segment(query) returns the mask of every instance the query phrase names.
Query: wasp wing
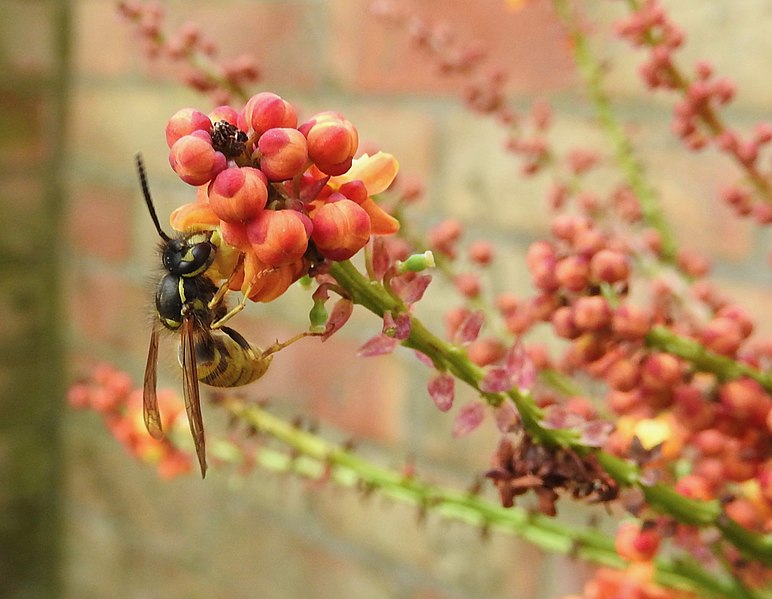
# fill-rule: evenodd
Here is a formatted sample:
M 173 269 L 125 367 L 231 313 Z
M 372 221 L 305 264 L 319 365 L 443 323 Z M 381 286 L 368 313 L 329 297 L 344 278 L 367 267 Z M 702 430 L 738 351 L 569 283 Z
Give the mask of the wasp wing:
M 143 413 L 145 425 L 149 434 L 155 439 L 160 440 L 164 438 L 157 398 L 157 363 L 159 340 L 159 331 L 157 327 L 154 327 L 151 335 L 146 368 L 144 377 L 143 398 Z
M 204 429 L 200 401 L 195 344 L 195 323 L 192 318 L 187 317 L 183 319 L 182 332 L 182 359 L 183 381 L 183 395 L 189 423 L 202 475 L 204 478 L 207 468 Z

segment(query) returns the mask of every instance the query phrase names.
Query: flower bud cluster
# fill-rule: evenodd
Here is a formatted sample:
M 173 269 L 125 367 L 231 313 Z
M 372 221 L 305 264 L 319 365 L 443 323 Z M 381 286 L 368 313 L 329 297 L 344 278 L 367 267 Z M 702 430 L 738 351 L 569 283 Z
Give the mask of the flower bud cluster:
M 683 43 L 683 33 L 670 19 L 666 11 L 657 0 L 649 0 L 642 3 L 626 18 L 617 24 L 617 33 L 635 45 L 649 47 L 649 59 L 641 69 L 642 77 L 652 89 L 659 88 L 671 89 L 680 93 L 682 99 L 674 105 L 673 132 L 680 137 L 687 148 L 697 151 L 712 143 L 715 148 L 731 157 L 746 175 L 740 182 L 727 186 L 722 193 L 723 198 L 738 215 L 751 216 L 764 225 L 772 223 L 772 187 L 767 166 L 769 144 L 772 140 L 772 128 L 769 123 L 759 123 L 749 137 L 745 137 L 725 124 L 719 115 L 719 109 L 732 101 L 736 93 L 735 84 L 726 78 L 715 76 L 713 66 L 707 61 L 698 61 L 690 77 L 676 66 L 673 54 Z
M 521 362 L 542 372 L 556 371 L 569 383 L 564 387 L 548 388 L 543 385 L 526 385 L 541 407 L 559 408 L 570 416 L 550 420 L 549 427 L 577 429 L 588 444 L 640 462 L 638 453 L 643 452 L 646 468 L 658 469 L 685 457 L 694 465 L 690 476 L 671 480 L 679 491 L 705 499 L 728 498 L 739 523 L 760 531 L 772 510 L 769 475 L 764 463 L 772 418 L 772 397 L 760 382 L 748 377 L 723 378 L 700 370 L 687 356 L 677 355 L 650 337 L 653 328 L 665 329 L 695 344 L 695 357 L 706 351 L 762 370 L 772 362 L 772 353 L 749 343 L 754 327 L 746 311 L 718 295 L 704 278 L 709 268 L 702 257 L 686 252 L 678 253 L 678 271 L 668 268 L 655 277 L 637 270 L 638 264 L 655 262 L 659 249 L 655 238 L 644 231 L 636 236 L 625 225 L 640 221 L 640 209 L 630 191 L 617 189 L 606 203 L 577 201 L 580 213 L 556 215 L 551 224 L 551 238 L 533 242 L 525 258 L 537 294 L 521 299 L 507 292 L 497 295 L 495 305 L 509 332 L 519 338 L 545 323 L 568 347 L 557 360 L 535 343 L 527 348 L 528 360 Z M 462 337 L 470 359 L 486 369 L 485 390 L 511 389 L 515 378 L 506 368 L 507 343 L 497 338 L 479 337 L 479 325 L 473 337 Z M 475 303 L 486 296 L 485 277 L 453 272 L 452 280 L 466 304 L 446 313 L 447 337 L 458 343 L 474 314 Z M 435 253 L 449 261 L 461 259 L 462 224 L 447 219 L 429 232 L 429 243 Z M 606 406 L 619 417 L 615 431 L 592 431 L 587 427 L 597 421 L 597 410 L 582 394 L 585 385 L 575 383 L 589 378 L 606 384 Z M 488 248 L 470 244 L 469 259 L 479 266 L 489 266 L 494 257 Z M 507 477 L 499 476 L 495 484 L 512 496 Z M 595 382 L 592 394 L 597 396 L 599 388 Z M 657 476 L 674 476 L 671 471 Z M 578 428 L 572 422 L 585 422 Z
M 354 125 L 338 112 L 322 111 L 299 123 L 295 106 L 274 93 L 264 92 L 252 96 L 240 110 L 223 105 L 207 115 L 190 108 L 182 109 L 170 118 L 166 130 L 170 164 L 182 180 L 200 188 L 198 201 L 180 208 L 171 216 L 174 229 L 219 228 L 223 242 L 244 255 L 240 271 L 231 282 L 231 289 L 239 288 L 254 301 L 272 301 L 312 266 L 318 267 L 322 262 L 347 260 L 363 248 L 372 235 L 387 235 L 398 231 L 398 222 L 375 203 L 371 196 L 384 191 L 396 176 L 398 165 L 392 156 L 383 153 L 355 158 L 359 144 L 358 133 Z
M 218 52 L 218 45 L 207 36 L 201 27 L 190 21 L 183 24 L 175 31 L 169 33 L 164 30 L 164 12 L 159 3 L 136 0 L 121 0 L 117 7 L 120 15 L 135 25 L 136 30 L 148 58 L 155 60 L 163 57 L 180 66 L 181 76 L 184 83 L 196 91 L 208 94 L 217 105 L 228 102 L 236 90 L 257 82 L 260 78 L 260 70 L 253 55 L 243 54 L 229 60 L 215 62 Z
M 107 428 L 131 455 L 147 463 L 156 464 L 160 477 L 167 479 L 187 473 L 193 468 L 192 456 L 176 447 L 168 438 L 160 441 L 153 439 L 147 432 L 143 421 L 142 408 L 142 389 L 134 389 L 131 376 L 106 363 L 96 366 L 91 372 L 88 379 L 72 385 L 68 392 L 68 403 L 72 408 L 94 410 L 102 415 Z M 187 429 L 184 419 L 179 417 L 183 412 L 182 402 L 169 391 L 158 391 L 158 400 L 163 420 L 163 428 L 168 431 L 173 429 L 178 425 Z
M 537 295 L 529 299 L 507 302 L 500 312 L 512 334 L 523 334 L 542 321 L 550 324 L 555 334 L 570 344 L 561 359 L 546 364 L 574 378 L 579 373 L 605 382 L 608 389 L 606 403 L 619 417 L 617 427 L 606 443 L 606 449 L 629 458 L 637 443 L 671 463 L 688 451 L 693 464 L 692 476 L 699 478 L 699 497 L 709 499 L 731 496 L 739 502 L 734 509 L 743 516 L 742 523 L 761 531 L 766 515 L 772 512 L 772 501 L 763 498 L 762 489 L 769 487 L 764 468 L 772 414 L 772 397 L 760 382 L 747 377 L 725 380 L 705 372 L 699 373 L 687 359 L 670 353 L 666 345 L 658 348 L 650 336 L 653 327 L 663 327 L 693 342 L 703 350 L 763 369 L 770 357 L 748 344 L 754 325 L 746 313 L 738 306 L 716 296 L 704 281 L 694 282 L 693 289 L 706 304 L 698 310 L 693 296 L 682 299 L 673 278 L 655 278 L 649 287 L 649 306 L 643 304 L 646 294 L 639 291 L 636 302 L 628 300 L 631 288 L 640 288 L 641 281 L 633 278 L 634 256 L 631 243 L 602 230 L 599 224 L 583 215 L 558 215 L 552 222 L 553 239 L 531 243 L 526 260 Z M 684 271 L 698 277 L 706 273 L 704 262 L 684 256 Z M 652 454 L 648 459 L 651 466 L 657 463 Z

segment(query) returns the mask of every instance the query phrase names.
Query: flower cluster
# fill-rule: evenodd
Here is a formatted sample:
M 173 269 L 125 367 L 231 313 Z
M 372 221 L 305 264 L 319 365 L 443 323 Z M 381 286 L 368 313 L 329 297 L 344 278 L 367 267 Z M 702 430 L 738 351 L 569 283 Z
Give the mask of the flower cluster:
M 142 389 L 135 389 L 130 375 L 108 364 L 104 363 L 95 367 L 88 378 L 71 386 L 68 393 L 68 403 L 72 408 L 93 410 L 102 415 L 107 428 L 132 456 L 146 463 L 155 464 L 161 477 L 167 479 L 191 472 L 194 463 L 190 454 L 180 449 L 169 439 L 175 437 L 174 432 L 162 441 L 154 440 L 147 432 L 142 417 Z M 162 391 L 157 394 L 165 430 L 173 431 L 178 427 L 188 428 L 184 418 L 179 418 L 183 411 L 182 403 L 172 392 Z
M 253 301 L 271 301 L 283 293 L 290 284 L 313 268 L 318 272 L 324 262 L 347 260 L 363 248 L 372 235 L 394 234 L 400 225 L 371 198 L 389 187 L 397 173 L 398 164 L 392 156 L 383 152 L 357 157 L 358 133 L 354 125 L 338 112 L 319 112 L 298 125 L 297 108 L 276 94 L 264 92 L 253 95 L 239 111 L 230 106 L 220 106 L 207 115 L 190 107 L 173 114 L 165 129 L 171 167 L 184 182 L 198 187 L 197 201 L 178 208 L 170 218 L 176 230 L 218 229 L 224 244 L 236 252 L 225 253 L 220 260 L 230 260 L 229 268 L 220 269 L 224 279 L 231 273 L 230 289 L 239 289 Z
M 304 273 L 317 277 L 310 322 L 325 337 L 344 325 L 356 303 L 383 317 L 383 328 L 360 349 L 360 356 L 385 355 L 403 344 L 431 369 L 427 392 L 441 412 L 454 410 L 455 384 L 462 380 L 480 394 L 455 410 L 453 436 L 469 435 L 491 414 L 501 434 L 487 477 L 508 509 L 525 493 L 536 495 L 540 512 L 554 516 L 559 495 L 595 502 L 618 501 L 635 519 L 619 524 L 614 544 L 588 536 L 586 540 L 614 556 L 598 562 L 627 566 L 623 573 L 601 568 L 584 589 L 585 598 L 632 597 L 682 599 L 697 596 L 658 585 L 695 589 L 752 590 L 768 581 L 764 536 L 772 521 L 772 471 L 769 460 L 772 419 L 772 345 L 754 340 L 754 322 L 739 305 L 717 293 L 707 281 L 708 262 L 692 253 L 678 250 L 651 189 L 602 88 L 599 65 L 588 54 L 580 17 L 562 0 L 552 3 L 573 41 L 572 48 L 597 110 L 622 180 L 606 193 L 585 189 L 584 175 L 602 159 L 592 148 L 575 148 L 561 155 L 546 138 L 554 118 L 548 103 L 537 101 L 527 116 L 513 113 L 502 68 L 483 73 L 486 55 L 480 43 L 463 44 L 453 32 L 383 0 L 375 6 L 380 17 L 409 31 L 413 44 L 445 73 L 468 83 L 463 97 L 469 109 L 495 119 L 508 134 L 507 149 L 522 159 L 523 175 L 547 174 L 555 177 L 547 202 L 556 211 L 548 236 L 529 245 L 525 261 L 534 289 L 520 297 L 497 286 L 494 246 L 486 239 L 474 240 L 462 251 L 464 228 L 458 220 L 441 221 L 421 242 L 411 235 L 377 237 L 366 257 L 366 276 L 347 261 L 374 235 L 397 233 L 398 223 L 371 198 L 389 187 L 397 172 L 397 161 L 384 153 L 357 157 L 359 139 L 356 127 L 338 112 L 322 112 L 300 121 L 293 105 L 272 92 L 254 95 L 240 108 L 223 105 L 206 114 L 188 107 L 170 118 L 166 131 L 171 166 L 184 182 L 199 188 L 196 201 L 177 209 L 170 220 L 177 231 L 209 230 L 219 250 L 208 274 L 255 301 L 272 301 Z M 731 156 L 748 177 L 724 194 L 736 211 L 770 223 L 770 184 L 762 163 L 772 138 L 771 128 L 762 124 L 746 139 L 719 120 L 719 112 L 734 96 L 734 87 L 702 61 L 688 77 L 675 65 L 674 54 L 685 38 L 656 0 L 629 3 L 630 18 L 619 24 L 618 34 L 651 51 L 641 72 L 650 87 L 680 93 L 672 129 L 694 151 L 711 144 Z M 71 392 L 72 405 L 94 407 L 116 420 L 136 422 L 138 400 L 121 377 L 104 369 Z M 446 341 L 435 335 L 416 317 L 414 308 L 429 287 L 435 255 L 439 269 L 454 285 L 461 303 L 445 315 Z M 156 455 L 130 434 L 131 426 L 114 428 L 137 455 Z M 208 50 L 193 30 L 177 40 L 182 53 Z M 274 424 L 271 434 L 290 442 L 299 433 Z M 397 199 L 398 210 L 412 203 L 418 194 L 414 186 Z M 325 306 L 330 290 L 341 296 L 329 318 Z M 678 559 L 686 553 L 693 558 L 683 570 Z M 548 333 L 550 348 L 533 340 Z M 145 30 L 152 32 L 157 22 L 148 18 Z
M 243 54 L 232 59 L 216 62 L 219 49 L 215 41 L 207 37 L 199 25 L 189 21 L 183 24 L 175 31 L 167 33 L 164 28 L 164 11 L 159 3 L 134 0 L 121 0 L 118 4 L 118 10 L 120 15 L 134 24 L 146 54 L 152 61 L 164 57 L 181 67 L 183 82 L 196 91 L 207 93 L 216 104 L 227 103 L 243 86 L 256 83 L 260 78 L 260 70 L 254 57 L 248 54 Z
M 684 43 L 684 33 L 671 19 L 658 0 L 647 0 L 638 5 L 628 16 L 617 23 L 617 34 L 636 46 L 648 48 L 648 57 L 640 70 L 643 80 L 652 89 L 667 89 L 681 94 L 681 100 L 675 104 L 672 130 L 691 150 L 699 150 L 711 144 L 718 150 L 730 156 L 744 171 L 747 180 L 725 186 L 721 197 L 740 215 L 753 217 L 761 224 L 772 224 L 772 186 L 765 163 L 772 138 L 772 125 L 764 122 L 757 124 L 750 135 L 744 135 L 728 126 L 720 117 L 719 110 L 733 100 L 736 92 L 734 83 L 727 78 L 716 76 L 713 66 L 707 61 L 701 60 L 695 65 L 693 74 L 688 75 L 678 67 L 674 54 Z

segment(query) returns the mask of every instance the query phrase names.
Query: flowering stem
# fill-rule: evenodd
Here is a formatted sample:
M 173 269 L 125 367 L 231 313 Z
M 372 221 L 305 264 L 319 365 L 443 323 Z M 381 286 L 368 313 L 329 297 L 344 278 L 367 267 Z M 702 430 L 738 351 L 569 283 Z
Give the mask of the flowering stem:
M 745 171 L 751 184 L 767 203 L 772 202 L 772 187 L 769 180 L 751 163 L 740 158 L 737 152 L 729 152 L 739 167 Z M 713 138 L 718 138 L 728 130 L 716 111 L 710 104 L 706 103 L 699 107 L 698 117 Z M 672 83 L 672 87 L 685 96 L 688 95 L 691 83 L 687 76 L 670 60 L 663 67 L 666 71 L 668 80 Z M 656 48 L 657 40 L 650 30 L 644 33 L 643 39 L 650 48 Z M 641 10 L 642 5 L 639 0 L 627 0 L 626 3 L 632 13 Z
M 330 480 L 341 486 L 377 492 L 387 497 L 416 506 L 423 512 L 431 512 L 445 518 L 464 522 L 471 525 L 516 535 L 549 552 L 577 556 L 587 561 L 615 568 L 624 568 L 628 564 L 616 552 L 613 539 L 599 531 L 568 526 L 551 518 L 516 507 L 506 508 L 470 492 L 464 492 L 420 480 L 415 475 L 379 467 L 355 455 L 345 447 L 334 444 L 266 412 L 257 406 L 232 397 L 226 397 L 221 400 L 229 412 L 258 431 L 280 441 L 292 449 L 291 454 L 265 447 L 258 449 L 256 460 L 262 467 L 279 472 L 289 472 L 320 482 Z M 664 585 L 692 590 L 706 596 L 755 597 L 728 578 L 720 578 L 707 572 L 695 563 L 661 559 L 655 562 L 657 581 Z
M 656 194 L 646 180 L 643 167 L 635 156 L 630 140 L 614 113 L 611 102 L 602 85 L 602 68 L 591 52 L 586 37 L 576 22 L 567 0 L 553 0 L 553 6 L 567 28 L 571 38 L 574 57 L 580 73 L 584 79 L 590 98 L 593 102 L 600 125 L 613 147 L 616 160 L 623 172 L 629 186 L 639 200 L 644 220 L 647 224 L 658 232 L 661 240 L 661 256 L 668 262 L 675 262 L 677 249 L 676 244 L 657 199 Z
M 402 345 L 416 349 L 427 355 L 438 369 L 446 370 L 475 389 L 492 405 L 498 405 L 508 399 L 515 403 L 525 428 L 538 442 L 553 446 L 569 447 L 581 455 L 592 451 L 607 473 L 623 486 L 636 486 L 641 489 L 650 505 L 657 511 L 668 514 L 680 522 L 703 527 L 714 526 L 721 530 L 727 540 L 735 545 L 750 559 L 755 559 L 767 564 L 772 564 L 772 537 L 748 531 L 726 519 L 718 500 L 704 501 L 687 498 L 662 483 L 651 485 L 642 480 L 640 469 L 634 464 L 597 449 L 582 445 L 574 431 L 559 429 L 546 429 L 540 424 L 541 412 L 530 394 L 512 390 L 505 394 L 481 392 L 480 387 L 484 370 L 471 362 L 464 350 L 435 336 L 416 317 L 411 317 L 411 335 Z M 400 302 L 392 296 L 378 283 L 367 279 L 348 261 L 333 263 L 331 273 L 342 287 L 346 289 L 354 303 L 360 304 L 380 317 L 386 312 L 401 309 Z
M 710 351 L 696 340 L 679 336 L 666 327 L 662 326 L 654 326 L 646 335 L 646 342 L 650 347 L 654 347 L 688 360 L 698 371 L 714 373 L 722 380 L 734 379 L 745 376 L 757 381 L 767 392 L 772 392 L 772 374 L 760 371 L 751 366 Z

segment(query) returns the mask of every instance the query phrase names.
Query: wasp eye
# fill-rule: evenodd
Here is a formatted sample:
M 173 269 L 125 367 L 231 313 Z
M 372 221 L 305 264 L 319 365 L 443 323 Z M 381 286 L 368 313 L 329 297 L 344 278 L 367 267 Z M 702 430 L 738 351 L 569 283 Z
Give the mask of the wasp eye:
M 214 256 L 214 249 L 210 242 L 201 242 L 192 244 L 188 244 L 176 239 L 176 243 L 170 243 L 165 250 L 163 256 L 163 262 L 165 267 L 170 272 L 179 276 L 192 276 L 204 271 L 211 263 Z

